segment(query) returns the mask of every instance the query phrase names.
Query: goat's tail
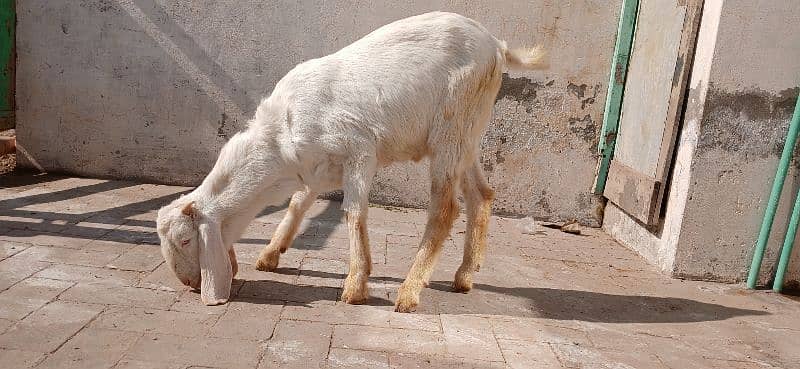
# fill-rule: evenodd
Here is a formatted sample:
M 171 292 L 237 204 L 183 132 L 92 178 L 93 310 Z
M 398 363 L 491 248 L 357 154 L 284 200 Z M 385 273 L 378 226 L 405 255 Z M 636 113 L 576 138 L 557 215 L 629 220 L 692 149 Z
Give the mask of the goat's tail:
M 530 48 L 509 49 L 503 42 L 502 52 L 503 51 L 507 67 L 510 69 L 535 70 L 540 69 L 545 69 L 549 67 L 548 63 L 546 59 L 547 54 L 541 45 Z

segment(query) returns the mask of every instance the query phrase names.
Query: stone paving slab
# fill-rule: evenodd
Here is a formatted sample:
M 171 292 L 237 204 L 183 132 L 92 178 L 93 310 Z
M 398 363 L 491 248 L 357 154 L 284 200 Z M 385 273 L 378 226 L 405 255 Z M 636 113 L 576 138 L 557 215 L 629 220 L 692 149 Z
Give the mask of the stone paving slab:
M 254 221 L 235 245 L 240 265 L 230 304 L 209 307 L 201 304 L 198 293 L 182 285 L 162 261 L 154 226 L 157 209 L 188 190 L 188 188 L 57 176 L 0 175 L 0 368 L 19 368 L 541 368 L 800 368 L 800 303 L 787 296 L 743 290 L 741 286 L 668 279 L 597 229 L 587 229 L 583 237 L 546 229 L 534 235 L 522 234 L 520 220 L 493 216 L 487 258 L 474 280 L 475 288 L 468 294 L 450 292 L 450 285 L 461 258 L 465 227 L 463 216 L 456 222 L 429 287 L 423 290 L 418 312 L 409 315 L 392 311 L 397 289 L 408 271 L 425 225 L 425 211 L 376 206 L 370 208 L 369 235 L 373 263 L 368 304 L 354 307 L 338 301 L 349 261 L 347 231 L 338 202 L 320 200 L 313 204 L 292 248 L 282 255 L 279 269 L 271 273 L 256 271 L 252 265 L 286 211 L 281 207 L 268 208 Z
M 54 353 L 46 358 L 37 368 L 60 369 L 78 369 L 111 367 L 117 363 L 122 356 L 141 335 L 137 333 L 105 329 L 86 328 L 82 330 Z
M 261 355 L 262 346 L 257 342 L 200 336 L 194 337 L 187 337 L 164 334 L 148 333 L 139 338 L 136 342 L 124 355 L 125 359 L 148 361 L 165 364 L 179 364 L 183 367 L 240 368 L 255 368 Z
M 63 292 L 74 285 L 74 283 L 50 279 L 34 278 L 28 278 L 14 285 L 8 289 L 0 293 L 0 318 L 12 320 L 22 320 L 31 313 L 46 305 L 53 300 Z
M 274 334 L 267 344 L 263 354 L 259 368 L 315 368 L 323 366 L 330 350 L 333 325 L 325 323 L 287 320 L 281 320 L 275 328 Z
M 46 353 L 53 352 L 79 332 L 102 311 L 103 305 L 78 304 L 57 301 L 46 305 L 23 319 L 0 335 L 0 347 Z

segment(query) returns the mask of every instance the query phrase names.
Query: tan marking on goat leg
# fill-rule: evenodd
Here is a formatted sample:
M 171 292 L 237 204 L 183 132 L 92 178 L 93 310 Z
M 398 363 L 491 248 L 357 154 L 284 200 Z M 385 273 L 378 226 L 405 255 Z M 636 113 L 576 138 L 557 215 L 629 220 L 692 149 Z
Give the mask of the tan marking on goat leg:
M 399 290 L 395 310 L 399 312 L 410 312 L 415 310 L 419 302 L 419 295 L 423 287 L 429 280 L 441 250 L 442 243 L 448 236 L 453 223 L 458 214 L 458 207 L 454 197 L 454 189 L 452 181 L 448 179 L 440 188 L 433 187 L 428 220 L 425 232 L 414 262 L 408 275 Z
M 271 238 L 270 242 L 261 252 L 255 266 L 256 269 L 262 271 L 274 271 L 277 267 L 279 262 L 280 254 L 285 252 L 293 242 L 300 224 L 305 213 L 315 200 L 317 194 L 310 191 L 301 191 L 295 193 L 292 198 L 288 207 L 287 212 Z
M 367 283 L 371 270 L 372 263 L 368 239 L 368 233 L 366 227 L 366 216 L 358 213 L 347 213 L 347 221 L 349 234 L 350 250 L 350 259 L 348 275 L 345 280 L 342 296 L 342 301 L 351 304 L 361 304 L 367 301 L 369 295 Z
M 228 252 L 231 265 L 232 269 L 232 274 L 234 278 L 237 275 L 238 269 L 238 263 L 235 251 L 233 247 L 231 247 L 231 248 Z
M 462 262 L 454 277 L 453 289 L 458 292 L 466 292 L 472 289 L 472 274 L 479 270 L 485 253 L 488 228 L 491 215 L 491 205 L 494 194 L 485 181 L 485 176 L 480 168 L 480 164 L 476 162 L 467 172 L 462 183 L 462 188 L 467 209 L 467 235 L 465 239 Z

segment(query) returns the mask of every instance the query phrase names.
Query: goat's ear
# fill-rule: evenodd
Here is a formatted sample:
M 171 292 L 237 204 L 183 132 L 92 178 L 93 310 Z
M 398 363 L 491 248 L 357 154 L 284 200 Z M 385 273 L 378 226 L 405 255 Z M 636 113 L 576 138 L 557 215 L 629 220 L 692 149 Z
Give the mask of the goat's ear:
M 216 305 L 225 303 L 229 300 L 233 275 L 231 263 L 228 253 L 223 244 L 220 228 L 219 224 L 212 222 L 202 222 L 199 226 L 199 254 L 201 273 L 201 300 L 206 305 Z
M 197 212 L 194 206 L 195 202 L 191 201 L 184 206 L 181 211 L 184 215 L 188 216 L 193 219 L 196 219 L 197 215 Z

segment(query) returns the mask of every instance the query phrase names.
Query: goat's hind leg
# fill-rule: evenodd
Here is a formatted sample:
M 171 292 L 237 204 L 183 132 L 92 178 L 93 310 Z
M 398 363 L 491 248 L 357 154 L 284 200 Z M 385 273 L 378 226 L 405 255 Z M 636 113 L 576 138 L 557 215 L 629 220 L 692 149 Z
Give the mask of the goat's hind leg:
M 461 181 L 461 186 L 466 207 L 467 223 L 462 263 L 455 275 L 453 289 L 458 292 L 466 292 L 472 289 L 472 274 L 479 270 L 485 253 L 488 228 L 491 214 L 491 207 L 494 194 L 488 184 L 478 161 L 476 161 L 467 170 Z
M 431 172 L 432 181 L 431 188 L 431 200 L 428 212 L 428 219 L 424 235 L 412 266 L 405 280 L 399 289 L 395 309 L 399 312 L 410 312 L 415 310 L 419 302 L 419 296 L 422 288 L 428 283 L 441 250 L 442 244 L 448 236 L 454 221 L 458 216 L 458 207 L 454 194 L 458 180 L 447 170 L 452 166 L 436 166 L 432 159 Z M 438 171 L 441 167 L 444 171 Z
M 307 189 L 305 190 L 296 192 L 292 197 L 286 213 L 273 235 L 269 243 L 261 252 L 255 266 L 256 269 L 262 271 L 274 271 L 278 265 L 280 254 L 285 252 L 292 244 L 297 233 L 299 226 L 303 219 L 303 216 L 316 199 L 317 193 Z

